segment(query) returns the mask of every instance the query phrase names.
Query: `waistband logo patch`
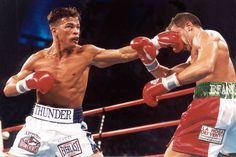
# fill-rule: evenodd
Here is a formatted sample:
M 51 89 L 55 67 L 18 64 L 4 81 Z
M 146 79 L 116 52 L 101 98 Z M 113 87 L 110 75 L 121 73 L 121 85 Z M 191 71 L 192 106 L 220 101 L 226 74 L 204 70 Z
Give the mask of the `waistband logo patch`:
M 212 95 L 217 95 L 222 94 L 224 95 L 235 94 L 236 90 L 235 92 L 235 86 L 234 84 L 230 85 L 220 85 L 222 84 L 214 85 L 210 84 L 210 89 L 209 94 Z
M 60 109 L 53 109 L 45 107 L 39 106 L 35 106 L 34 112 L 34 116 L 35 115 L 42 117 L 52 118 L 57 119 L 66 119 L 64 120 L 72 119 L 72 111 L 67 109 L 64 110 Z
M 224 138 L 225 130 L 226 129 L 223 129 L 215 128 L 204 125 L 202 125 L 200 133 L 198 137 L 199 140 L 205 141 L 210 143 L 219 144 L 219 145 L 222 144 L 223 138 Z
M 31 152 L 35 154 L 37 153 L 39 148 L 41 144 L 34 136 L 26 136 L 28 137 L 21 138 L 20 143 L 19 141 L 18 147 L 27 151 Z
M 57 146 L 59 147 L 58 148 L 60 152 L 63 157 L 70 157 L 78 155 L 82 153 L 81 147 L 78 139 L 75 139 L 61 144 Z

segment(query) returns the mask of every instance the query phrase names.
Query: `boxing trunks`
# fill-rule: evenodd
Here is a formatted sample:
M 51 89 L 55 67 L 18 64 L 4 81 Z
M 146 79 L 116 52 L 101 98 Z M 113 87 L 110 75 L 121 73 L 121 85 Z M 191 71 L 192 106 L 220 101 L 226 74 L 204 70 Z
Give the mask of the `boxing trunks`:
M 194 98 L 192 102 L 189 106 L 186 112 L 183 113 L 181 117 L 180 123 L 172 139 L 173 141 L 173 150 L 179 152 L 195 155 L 213 157 L 217 157 L 220 151 L 223 154 L 231 154 L 236 152 L 236 83 L 211 82 L 201 83 L 195 87 Z
M 87 126 L 85 122 L 83 122 L 83 117 L 82 108 L 75 109 L 59 108 L 55 108 L 38 104 L 36 104 L 33 110 L 32 115 L 26 118 L 26 122 L 24 126 L 18 133 L 15 140 L 13 145 L 8 153 L 20 157 L 32 156 L 43 157 L 71 157 L 90 156 L 96 152 L 97 148 L 95 143 L 92 138 L 91 133 L 87 132 Z

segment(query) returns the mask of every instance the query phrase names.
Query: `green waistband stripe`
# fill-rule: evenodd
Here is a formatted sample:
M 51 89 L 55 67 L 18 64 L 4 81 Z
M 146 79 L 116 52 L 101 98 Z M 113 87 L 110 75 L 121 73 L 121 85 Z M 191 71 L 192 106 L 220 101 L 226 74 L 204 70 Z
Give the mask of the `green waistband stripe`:
M 236 83 L 229 82 L 203 82 L 205 83 L 201 83 L 195 87 L 194 98 L 206 97 L 211 96 L 218 96 L 225 99 L 231 99 L 236 98 Z

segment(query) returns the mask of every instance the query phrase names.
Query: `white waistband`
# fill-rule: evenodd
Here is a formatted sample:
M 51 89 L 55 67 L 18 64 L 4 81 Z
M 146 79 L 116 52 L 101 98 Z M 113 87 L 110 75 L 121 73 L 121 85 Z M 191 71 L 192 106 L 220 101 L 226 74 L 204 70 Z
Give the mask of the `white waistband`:
M 33 110 L 32 116 L 39 119 L 53 122 L 60 123 L 74 123 L 75 111 L 75 109 L 61 108 L 56 108 L 43 105 L 37 104 L 35 104 L 35 106 Z

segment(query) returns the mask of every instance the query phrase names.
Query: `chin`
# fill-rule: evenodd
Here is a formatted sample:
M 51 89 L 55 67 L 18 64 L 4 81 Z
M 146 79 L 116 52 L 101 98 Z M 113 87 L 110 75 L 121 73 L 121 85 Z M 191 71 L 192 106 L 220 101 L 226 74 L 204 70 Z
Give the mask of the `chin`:
M 77 43 L 73 42 L 72 42 L 68 44 L 68 47 L 74 47 L 78 45 Z
M 173 50 L 173 52 L 177 54 L 182 52 L 184 50 L 180 50 L 176 51 L 178 50 Z
M 192 47 L 190 46 L 186 46 L 185 50 L 190 51 L 191 51 Z
M 68 45 L 75 46 L 79 45 L 78 44 L 78 42 L 72 42 Z
M 172 49 L 174 53 L 180 53 L 186 49 L 183 47 L 178 47 L 176 48 L 172 47 L 174 48 Z

